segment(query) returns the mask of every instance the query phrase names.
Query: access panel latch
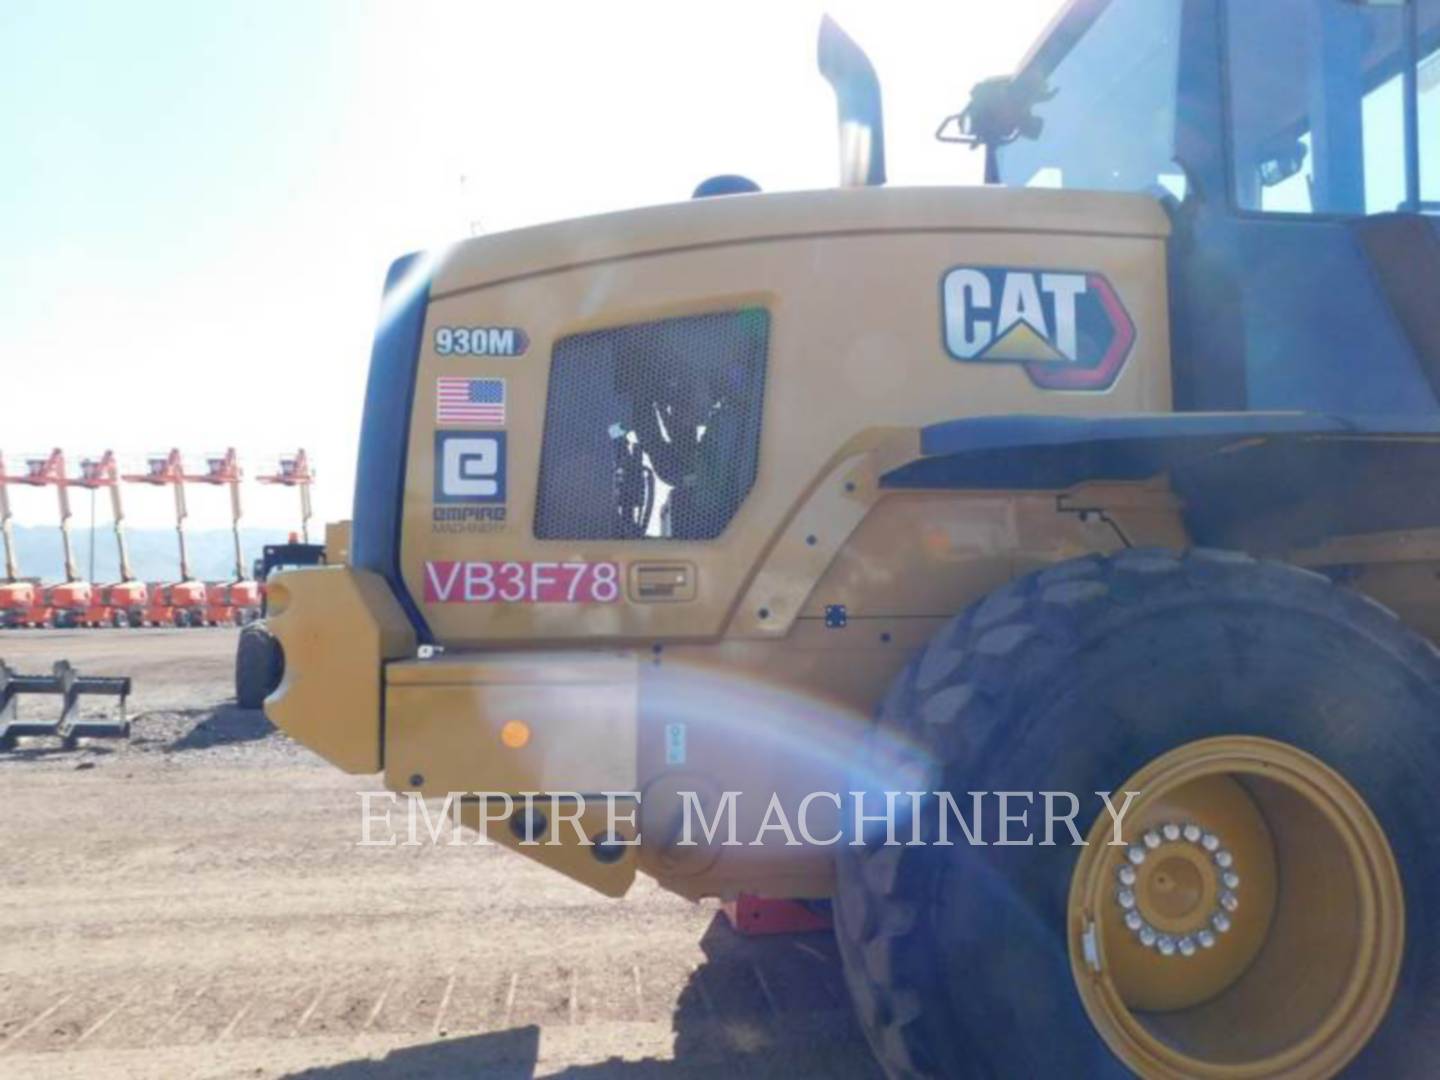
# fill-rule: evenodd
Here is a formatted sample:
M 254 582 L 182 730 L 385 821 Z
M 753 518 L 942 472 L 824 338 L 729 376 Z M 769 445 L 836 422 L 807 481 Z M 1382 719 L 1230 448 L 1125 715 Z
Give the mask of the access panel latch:
M 697 571 L 693 564 L 686 562 L 668 562 L 660 563 L 643 562 L 632 564 L 630 570 L 630 594 L 633 601 L 641 603 L 656 602 L 680 602 L 693 601 L 696 596 Z

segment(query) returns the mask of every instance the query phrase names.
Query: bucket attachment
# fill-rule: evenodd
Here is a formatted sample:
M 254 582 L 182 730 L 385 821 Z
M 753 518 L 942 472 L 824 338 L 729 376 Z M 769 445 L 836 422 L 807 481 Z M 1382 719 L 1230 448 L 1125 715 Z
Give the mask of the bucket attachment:
M 0 751 L 13 749 L 19 736 L 47 736 L 59 738 L 66 749 L 73 749 L 80 738 L 129 738 L 130 727 L 126 711 L 126 702 L 131 689 L 131 679 L 127 677 L 99 677 L 79 675 L 68 661 L 56 661 L 51 675 L 24 675 L 16 673 L 0 659 Z M 18 707 L 20 695 L 41 694 L 63 697 L 63 704 L 58 718 L 46 720 L 20 720 Z M 80 716 L 80 699 L 85 696 L 118 697 L 118 705 L 112 714 L 101 718 Z

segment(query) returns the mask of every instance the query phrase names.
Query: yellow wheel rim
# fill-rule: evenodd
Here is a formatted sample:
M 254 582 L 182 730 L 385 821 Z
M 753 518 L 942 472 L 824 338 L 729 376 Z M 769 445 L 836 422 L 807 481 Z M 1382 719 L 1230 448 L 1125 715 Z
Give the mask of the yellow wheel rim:
M 1359 794 L 1337 772 L 1295 747 L 1271 740 L 1227 736 L 1187 744 L 1149 763 L 1119 789 L 1137 793 L 1125 815 L 1121 846 L 1113 845 L 1113 820 L 1102 812 L 1093 827 L 1071 881 L 1067 928 L 1072 969 L 1085 1009 L 1105 1041 L 1123 1062 L 1143 1076 L 1249 1079 L 1332 1077 L 1360 1052 L 1385 1015 L 1398 978 L 1404 941 L 1404 898 L 1393 854 L 1378 822 Z

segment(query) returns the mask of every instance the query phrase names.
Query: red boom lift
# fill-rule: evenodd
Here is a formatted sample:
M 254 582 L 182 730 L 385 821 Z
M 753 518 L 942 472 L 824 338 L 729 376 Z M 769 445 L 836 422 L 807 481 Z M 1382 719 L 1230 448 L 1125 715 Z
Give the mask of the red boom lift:
M 118 549 L 119 581 L 95 588 L 88 620 L 91 625 L 111 625 L 117 627 L 143 625 L 149 603 L 149 590 L 145 583 L 136 579 L 132 571 L 125 533 L 125 522 L 119 473 L 113 452 L 107 450 L 100 459 L 82 459 L 80 476 L 72 481 L 73 485 L 93 490 L 106 487 L 110 493 L 114 533 Z
M 299 488 L 301 505 L 302 542 L 309 544 L 308 524 L 312 516 L 310 488 L 315 476 L 309 466 L 306 451 L 302 447 L 294 457 L 281 457 L 277 473 L 257 477 L 260 483 L 280 485 Z
M 19 482 L 33 486 L 54 485 L 57 489 L 60 513 L 60 527 L 63 549 L 65 581 L 44 589 L 44 602 L 51 612 L 51 623 L 57 627 L 72 627 L 84 624 L 91 606 L 93 589 L 90 583 L 80 578 L 74 557 L 69 524 L 71 513 L 63 453 L 56 448 L 47 457 L 27 459 L 27 473 L 18 478 Z
M 228 485 L 230 490 L 234 552 L 234 578 L 229 582 L 207 584 L 207 608 L 206 621 L 211 625 L 234 624 L 244 626 L 260 617 L 261 596 L 259 583 L 249 578 L 246 572 L 240 526 L 242 511 L 240 484 L 243 475 L 234 449 L 230 448 L 222 455 L 208 455 L 207 460 L 207 473 L 187 476 L 187 480 L 214 485 Z
M 11 477 L 6 472 L 2 453 L 0 456 L 0 537 L 3 541 L 5 561 L 5 579 L 0 584 L 0 627 L 44 626 L 50 615 L 43 602 L 43 592 L 33 580 L 22 579 L 19 575 L 18 559 L 11 524 L 12 515 L 9 503 L 7 485 L 20 482 L 20 477 Z
M 184 491 L 185 477 L 183 465 L 178 449 L 173 449 L 168 453 L 149 456 L 147 472 L 122 476 L 125 481 L 149 484 L 153 486 L 174 486 L 180 579 L 170 584 L 152 583 L 150 587 L 150 605 L 146 613 L 146 621 L 154 625 L 203 626 L 206 614 L 206 589 L 204 583 L 193 579 L 190 575 L 185 533 L 185 520 L 188 515 Z

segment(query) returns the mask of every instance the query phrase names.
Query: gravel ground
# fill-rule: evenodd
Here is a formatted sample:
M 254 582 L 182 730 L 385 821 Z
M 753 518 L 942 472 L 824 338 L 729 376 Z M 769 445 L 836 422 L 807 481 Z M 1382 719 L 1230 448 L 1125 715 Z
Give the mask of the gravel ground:
M 75 751 L 65 751 L 55 739 L 27 739 L 18 750 L 0 754 L 0 769 L 13 765 L 75 769 L 156 757 L 171 765 L 192 766 L 218 764 L 263 768 L 286 764 L 324 765 L 320 759 L 273 727 L 258 710 L 243 710 L 234 704 L 232 677 L 236 630 L 225 628 L 186 629 L 0 631 L 0 658 L 13 670 L 27 674 L 48 674 L 56 660 L 67 659 L 81 675 L 130 676 L 133 690 L 126 706 L 132 732 L 129 740 L 86 740 Z M 21 706 L 25 717 L 58 716 L 59 698 L 26 697 Z M 110 698 L 83 698 L 82 716 L 100 716 L 110 707 Z
M 642 880 L 623 901 L 611 901 L 493 846 L 358 848 L 359 791 L 378 787 L 374 779 L 343 776 L 272 728 L 261 714 L 236 708 L 230 686 L 234 630 L 0 631 L 0 658 L 20 672 L 44 671 L 64 657 L 83 673 L 132 676 L 132 738 L 63 750 L 43 739 L 0 754 L 0 781 L 7 795 L 7 840 L 0 861 L 0 1077 L 531 1077 L 877 1077 L 848 1008 L 832 941 L 825 933 L 786 939 L 739 939 L 712 904 L 692 905 Z

